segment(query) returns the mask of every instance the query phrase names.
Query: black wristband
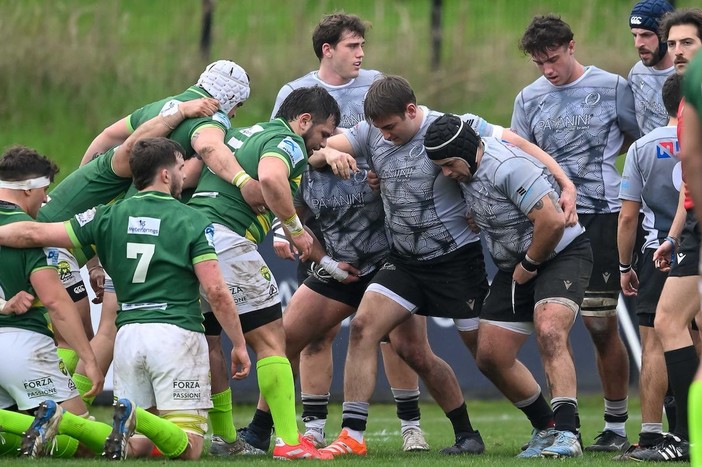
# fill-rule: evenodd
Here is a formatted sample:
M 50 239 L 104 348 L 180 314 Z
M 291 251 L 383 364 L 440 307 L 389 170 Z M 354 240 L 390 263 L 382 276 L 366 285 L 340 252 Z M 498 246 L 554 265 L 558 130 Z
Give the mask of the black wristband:
M 531 262 L 525 257 L 521 262 L 521 266 L 528 272 L 532 273 L 537 271 L 539 265 Z
M 620 273 L 624 273 L 629 272 L 632 268 L 631 264 L 626 264 L 619 262 L 619 269 Z

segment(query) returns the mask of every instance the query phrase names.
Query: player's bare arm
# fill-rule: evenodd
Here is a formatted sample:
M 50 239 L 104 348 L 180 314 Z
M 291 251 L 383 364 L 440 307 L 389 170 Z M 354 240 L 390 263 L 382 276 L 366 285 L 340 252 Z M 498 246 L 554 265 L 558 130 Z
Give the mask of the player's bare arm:
M 0 227 L 0 245 L 16 248 L 44 247 L 50 246 L 66 248 L 70 248 L 74 246 L 69 236 L 63 223 L 59 222 L 55 223 L 42 223 L 30 221 L 22 221 Z
M 288 167 L 283 161 L 274 155 L 263 155 L 259 163 L 258 171 L 263 194 L 267 206 L 281 221 L 299 253 L 302 260 L 306 260 L 310 255 L 313 241 L 311 236 L 303 227 L 294 207 L 288 179 Z
M 232 366 L 231 371 L 234 379 L 242 379 L 249 375 L 251 365 L 237 310 L 230 291 L 223 278 L 217 260 L 212 260 L 199 262 L 194 265 L 194 270 L 211 306 L 217 320 L 232 343 L 233 347 L 231 355 Z
M 91 348 L 83 327 L 78 310 L 62 284 L 56 271 L 52 269 L 40 269 L 30 274 L 30 281 L 38 297 L 47 309 L 53 326 L 63 337 L 68 345 L 76 352 L 85 365 L 86 375 L 92 380 L 92 387 L 86 396 L 96 396 L 102 389 L 104 382 L 104 375 L 98 366 L 96 358 Z
M 129 157 L 134 144 L 142 138 L 151 137 L 165 137 L 181 123 L 184 119 L 213 115 L 219 107 L 218 101 L 211 98 L 203 98 L 190 101 L 182 102 L 178 105 L 178 110 L 174 112 L 162 113 L 142 124 L 127 139 L 127 140 L 116 149 L 112 162 L 112 169 L 117 176 L 124 177 L 132 177 L 131 170 L 129 166 Z
M 566 226 L 571 226 L 576 224 L 578 220 L 576 209 L 576 191 L 575 186 L 552 156 L 545 152 L 541 148 L 508 129 L 504 129 L 502 137 L 504 140 L 518 147 L 528 154 L 541 162 L 553 175 L 561 189 L 560 203 L 566 215 Z
M 620 267 L 620 280 L 623 294 L 628 296 L 632 296 L 636 295 L 638 288 L 638 278 L 636 272 L 631 268 L 632 258 L 637 231 L 638 223 L 638 219 L 641 203 L 629 200 L 622 200 L 622 206 L 618 217 L 617 240 L 618 251 Z
M 192 147 L 200 156 L 205 164 L 217 175 L 228 183 L 236 184 L 240 190 L 244 199 L 254 212 L 261 212 L 261 209 L 267 209 L 262 195 L 259 181 L 249 176 L 243 179 L 237 184 L 235 181 L 238 175 L 245 172 L 230 149 L 224 142 L 225 133 L 219 128 L 213 127 L 206 127 L 197 130 L 193 136 L 191 142 Z
M 80 164 L 81 166 L 86 164 L 94 158 L 96 154 L 100 154 L 113 147 L 117 146 L 126 140 L 132 132 L 128 125 L 128 117 L 124 117 L 103 130 L 91 143 L 82 157 Z
M 553 251 L 560 240 L 563 234 L 565 227 L 565 217 L 563 212 L 557 208 L 556 196 L 554 192 L 550 192 L 539 200 L 530 211 L 528 215 L 529 220 L 533 223 L 533 229 L 532 242 L 527 250 L 526 255 L 527 260 L 535 265 L 543 263 Z M 519 263 L 514 270 L 513 278 L 517 283 L 522 284 L 527 282 L 537 275 L 537 270 L 532 272 L 528 271 Z

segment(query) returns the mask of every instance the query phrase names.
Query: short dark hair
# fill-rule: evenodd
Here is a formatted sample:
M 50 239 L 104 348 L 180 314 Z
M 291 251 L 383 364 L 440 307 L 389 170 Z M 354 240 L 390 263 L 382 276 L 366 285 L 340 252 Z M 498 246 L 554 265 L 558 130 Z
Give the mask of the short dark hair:
M 543 54 L 549 51 L 570 43 L 574 39 L 574 35 L 569 25 L 558 16 L 551 14 L 544 16 L 535 16 L 525 31 L 519 43 L 519 49 L 525 54 L 532 55 Z
M 687 9 L 679 9 L 666 13 L 661 19 L 659 27 L 659 33 L 660 37 L 663 41 L 667 41 L 670 30 L 673 26 L 684 25 L 691 25 L 696 27 L 698 38 L 702 39 L 702 9 L 696 8 L 691 8 Z
M 161 169 L 176 165 L 178 153 L 182 157 L 185 152 L 183 148 L 178 142 L 162 137 L 155 137 L 153 138 L 144 138 L 137 141 L 132 147 L 129 159 L 129 165 L 132 173 L 134 185 L 137 190 L 141 190 L 153 183 L 158 173 Z
M 340 42 L 344 33 L 348 31 L 364 38 L 366 30 L 371 27 L 370 23 L 362 20 L 357 15 L 351 15 L 341 12 L 337 12 L 323 16 L 313 32 L 312 40 L 314 52 L 320 61 L 323 55 L 322 48 L 325 43 L 327 43 L 334 47 Z
M 681 86 L 683 75 L 676 73 L 671 73 L 665 81 L 662 88 L 662 99 L 667 112 L 670 117 L 675 117 L 679 107 L 681 99 Z
M 293 90 L 283 101 L 275 117 L 284 119 L 289 122 L 294 120 L 300 115 L 304 113 L 309 113 L 312 115 L 313 123 L 318 124 L 325 122 L 331 117 L 333 117 L 334 125 L 338 127 L 341 117 L 340 109 L 336 100 L 331 96 L 327 90 L 319 86 L 304 87 Z
M 37 177 L 47 177 L 53 182 L 54 176 L 59 172 L 59 168 L 55 163 L 31 148 L 18 145 L 7 149 L 0 160 L 0 180 L 7 181 L 22 181 Z
M 408 103 L 416 104 L 416 97 L 412 88 L 408 81 L 401 76 L 393 75 L 383 75 L 374 81 L 371 85 L 366 95 L 364 102 L 364 111 L 366 118 L 371 121 L 384 117 L 395 115 L 399 115 L 404 117 Z

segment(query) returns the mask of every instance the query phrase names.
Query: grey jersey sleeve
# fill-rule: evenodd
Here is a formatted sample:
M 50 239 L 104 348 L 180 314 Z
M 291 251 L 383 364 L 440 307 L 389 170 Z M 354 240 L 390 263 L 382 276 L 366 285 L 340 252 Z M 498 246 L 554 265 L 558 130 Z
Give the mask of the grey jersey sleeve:
M 529 122 L 527 121 L 527 117 L 523 103 L 523 94 L 521 91 L 515 99 L 510 129 L 523 138 L 531 142 L 535 142 L 535 138 L 531 131 Z
M 294 88 L 288 83 L 281 88 L 276 98 L 275 104 L 270 117 L 271 120 L 275 118 L 278 111 L 282 103 L 288 95 L 292 92 Z
M 632 139 L 637 139 L 642 135 L 637 121 L 633 94 L 628 82 L 621 77 L 618 77 L 616 99 L 618 125 L 621 131 Z

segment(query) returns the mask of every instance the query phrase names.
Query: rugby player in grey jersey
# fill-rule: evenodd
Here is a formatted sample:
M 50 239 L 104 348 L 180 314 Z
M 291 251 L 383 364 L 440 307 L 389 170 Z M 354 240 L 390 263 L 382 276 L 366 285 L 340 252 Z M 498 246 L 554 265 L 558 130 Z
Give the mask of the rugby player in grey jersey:
M 633 97 L 629 84 L 621 77 L 592 66 L 584 66 L 576 60 L 573 31 L 559 16 L 536 16 L 527 28 L 519 46 L 530 57 L 543 75 L 516 96 L 511 127 L 515 132 L 535 143 L 552 156 L 576 185 L 579 218 L 591 239 L 594 261 L 590 282 L 581 309 L 583 320 L 595 344 L 597 365 L 604 392 L 605 426 L 593 445 L 585 450 L 619 451 L 627 449 L 629 444 L 626 438 L 625 423 L 628 418 L 628 393 L 629 361 L 626 348 L 618 332 L 617 309 L 619 290 L 616 238 L 617 216 L 620 206 L 618 195 L 620 176 L 614 163 L 621 150 L 641 135 L 635 117 Z
M 481 453 L 485 449 L 481 437 L 471 426 L 461 391 L 451 368 L 431 351 L 426 336 L 426 323 L 422 315 L 449 317 L 465 325 L 474 350 L 478 316 L 487 285 L 478 235 L 470 230 L 465 215 L 465 203 L 457 185 L 437 177 L 440 171 L 424 155 L 423 136 L 427 126 L 442 114 L 416 104 L 414 93 L 407 81 L 398 76 L 385 76 L 372 83 L 364 103 L 364 111 L 369 120 L 361 122 L 346 133 L 329 138 L 328 146 L 339 152 L 326 151 L 327 161 L 335 173 L 348 175 L 349 165 L 353 168 L 353 158 L 366 157 L 379 178 L 381 194 L 391 241 L 390 255 L 367 288 L 351 326 L 351 335 L 344 380 L 345 398 L 341 434 L 335 442 L 323 450 L 335 455 L 366 454 L 364 435 L 369 401 L 375 382 L 375 358 L 372 350 L 387 333 L 398 352 L 419 374 L 452 423 L 456 437 L 455 445 L 441 451 L 446 454 Z M 474 124 L 486 123 L 476 118 Z
M 678 157 L 679 144 L 676 132 L 678 122 L 676 116 L 681 94 L 680 86 L 682 75 L 671 74 L 663 85 L 663 100 L 670 117 L 667 126 L 655 129 L 638 140 L 628 149 L 619 196 L 622 201 L 617 233 L 622 293 L 627 296 L 637 296 L 636 307 L 642 351 L 639 385 L 642 423 L 638 444 L 631 447 L 619 457 L 623 459 L 646 460 L 651 448 L 662 440 L 662 411 L 668 385 L 664 358 L 660 340 L 653 329 L 656 308 L 667 274 L 654 266 L 653 255 L 660 243 L 677 241 L 668 235 L 677 206 L 672 200 L 678 199 L 681 185 L 681 163 Z M 645 234 L 637 270 L 632 269 L 632 258 L 635 252 L 640 210 L 644 215 L 642 224 Z M 666 404 L 666 412 L 669 417 L 674 415 L 676 409 Z M 671 432 L 675 422 L 669 418 L 668 423 Z
M 661 96 L 661 90 L 664 82 L 669 75 L 674 72 L 673 61 L 667 51 L 667 44 L 658 38 L 659 21 L 662 16 L 674 8 L 665 0 L 641 0 L 633 8 L 629 17 L 629 26 L 634 39 L 634 45 L 638 52 L 640 59 L 630 70 L 627 80 L 633 92 L 637 121 L 642 134 L 650 133 L 653 129 L 667 125 L 668 115 Z
M 558 203 L 557 186 L 546 169 L 517 148 L 494 138 L 482 138 L 456 115 L 445 114 L 433 122 L 426 131 L 424 142 L 427 155 L 441 170 L 443 175 L 458 182 L 473 218 L 485 236 L 491 256 L 498 268 L 481 313 L 476 360 L 481 371 L 518 407 L 522 408 L 533 425 L 532 437 L 527 447 L 517 457 L 577 457 L 582 455 L 576 427 L 576 373 L 568 342 L 568 336 L 583 298 L 592 266 L 592 253 L 582 225 L 565 226 L 565 217 Z M 541 394 L 540 387 L 529 370 L 517 360 L 517 352 L 534 330 L 552 395 L 553 413 L 542 396 L 535 400 L 533 394 Z
M 363 280 L 348 286 L 337 281 L 312 261 L 299 261 L 297 265 L 298 289 L 286 307 L 284 318 L 287 354 L 291 361 L 298 361 L 305 434 L 318 447 L 325 446 L 325 430 L 333 371 L 332 344 L 343 320 L 355 311 L 366 284 L 388 251 L 383 211 L 379 193 L 370 189 L 363 174 L 367 174 L 367 165 L 363 173 L 351 180 L 341 180 L 329 170 L 308 168 L 303 172 L 300 191 L 294 196 L 300 217 L 325 247 L 330 258 L 352 264 L 361 269 Z M 381 72 L 361 68 L 365 53 L 365 34 L 369 25 L 357 16 L 343 13 L 334 13 L 323 17 L 312 34 L 312 43 L 320 67 L 284 85 L 280 90 L 271 117 L 275 116 L 284 99 L 294 90 L 302 87 L 319 86 L 325 88 L 338 102 L 341 112 L 340 129 L 350 128 L 364 118 L 363 99 L 371 84 Z M 423 451 L 429 449 L 420 426 L 419 390 L 418 377 L 399 357 L 387 341 L 380 346 L 386 375 L 396 402 L 404 451 Z M 238 431 L 252 445 L 265 450 L 269 447 L 273 422 L 265 404 L 261 401 L 249 425 Z M 273 242 L 274 250 L 279 257 L 293 261 L 295 257 L 280 223 L 276 218 Z

